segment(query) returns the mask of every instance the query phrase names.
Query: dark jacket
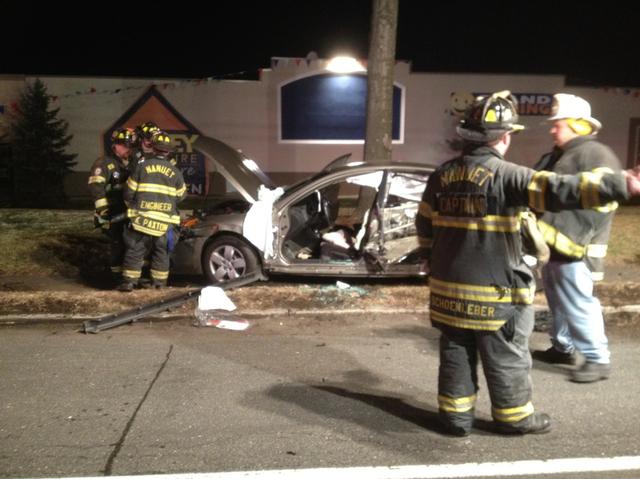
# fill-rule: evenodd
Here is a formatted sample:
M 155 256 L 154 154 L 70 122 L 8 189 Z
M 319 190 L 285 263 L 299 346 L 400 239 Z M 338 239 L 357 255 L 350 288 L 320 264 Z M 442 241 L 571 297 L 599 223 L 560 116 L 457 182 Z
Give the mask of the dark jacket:
M 497 151 L 487 146 L 475 146 L 465 151 L 464 155 L 440 166 L 430 177 L 419 208 L 416 225 L 421 246 L 431 250 L 429 261 L 431 276 L 430 312 L 432 321 L 456 327 L 483 330 L 497 330 L 514 315 L 516 306 L 532 304 L 535 288 L 532 272 L 523 261 L 519 217 L 521 211 L 527 207 L 540 211 L 598 205 L 627 196 L 626 183 L 622 175 L 603 175 L 596 186 L 600 195 L 590 195 L 592 185 L 584 174 L 575 176 L 561 176 L 506 162 Z
M 118 159 L 109 156 L 105 156 L 97 159 L 91 167 L 88 185 L 97 212 L 102 212 L 107 218 L 112 218 L 126 212 L 126 206 L 123 199 L 123 193 L 129 174 L 129 169 Z
M 551 259 L 557 261 L 585 261 L 591 272 L 594 282 L 604 278 L 604 260 L 607 250 L 607 245 L 615 210 L 619 207 L 616 201 L 603 206 L 580 210 L 563 211 L 554 213 L 546 212 L 539 219 L 538 224 L 546 241 L 552 249 Z M 610 148 L 597 141 L 593 135 L 573 139 L 561 149 L 557 147 L 551 152 L 543 156 L 533 168 L 537 170 L 551 171 L 561 174 L 574 174 L 580 172 L 590 172 L 593 183 L 597 182 L 597 178 L 604 173 L 621 171 L 620 161 Z

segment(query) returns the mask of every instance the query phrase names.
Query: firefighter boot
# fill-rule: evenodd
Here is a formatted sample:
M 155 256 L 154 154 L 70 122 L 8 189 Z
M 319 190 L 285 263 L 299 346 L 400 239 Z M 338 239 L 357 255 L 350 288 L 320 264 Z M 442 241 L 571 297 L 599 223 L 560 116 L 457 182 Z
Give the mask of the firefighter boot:
M 153 279 L 151 287 L 157 289 L 162 289 L 167 287 L 167 282 L 168 281 L 164 280 Z
M 544 413 L 534 413 L 519 421 L 512 423 L 494 422 L 496 432 L 503 434 L 542 434 L 550 431 L 551 425 L 550 416 Z
M 571 379 L 573 382 L 584 383 L 594 382 L 600 380 L 609 378 L 611 368 L 610 364 L 597 363 L 589 361 L 587 361 L 578 369 L 571 372 Z
M 452 414 L 441 411 L 439 413 L 439 418 L 444 434 L 457 437 L 465 437 L 470 434 L 473 421 L 473 408 L 471 411 L 458 414 Z
M 546 350 L 542 351 L 538 350 L 532 352 L 532 358 L 546 363 L 553 364 L 557 364 L 576 365 L 576 352 L 567 353 L 559 351 L 552 346 Z
M 133 291 L 134 287 L 133 283 L 129 280 L 127 279 L 123 279 L 121 283 L 118 285 L 117 290 L 123 292 L 129 292 Z

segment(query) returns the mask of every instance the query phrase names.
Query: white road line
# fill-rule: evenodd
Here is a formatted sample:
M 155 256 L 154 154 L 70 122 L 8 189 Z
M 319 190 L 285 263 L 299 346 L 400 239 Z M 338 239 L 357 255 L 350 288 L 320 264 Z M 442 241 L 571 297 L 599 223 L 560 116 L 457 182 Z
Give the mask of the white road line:
M 509 476 L 590 472 L 620 471 L 627 470 L 640 470 L 640 456 L 622 456 L 609 458 L 572 458 L 491 463 L 478 463 L 431 465 L 415 465 L 380 467 L 327 468 L 228 472 L 210 473 L 190 473 L 155 475 L 109 476 L 114 479 L 280 479 L 432 479 Z M 104 479 L 104 476 L 78 478 L 76 479 Z

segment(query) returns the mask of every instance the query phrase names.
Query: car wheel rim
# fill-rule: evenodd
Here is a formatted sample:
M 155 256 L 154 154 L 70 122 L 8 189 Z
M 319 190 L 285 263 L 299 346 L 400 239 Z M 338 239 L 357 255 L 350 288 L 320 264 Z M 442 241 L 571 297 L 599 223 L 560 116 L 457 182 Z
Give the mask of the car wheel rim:
M 246 268 L 246 260 L 242 252 L 238 249 L 230 245 L 222 245 L 214 250 L 209 261 L 209 266 L 210 270 L 217 281 L 224 281 L 238 278 L 244 275 Z

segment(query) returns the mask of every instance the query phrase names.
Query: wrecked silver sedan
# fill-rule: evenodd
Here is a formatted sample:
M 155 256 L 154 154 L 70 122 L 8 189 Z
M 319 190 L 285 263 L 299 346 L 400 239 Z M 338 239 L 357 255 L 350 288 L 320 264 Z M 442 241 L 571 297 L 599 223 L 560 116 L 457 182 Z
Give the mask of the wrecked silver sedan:
M 180 240 L 173 253 L 172 271 L 181 274 L 203 274 L 213 284 L 253 275 L 266 279 L 270 273 L 319 276 L 364 277 L 406 277 L 422 275 L 414 220 L 426 182 L 434 167 L 422 164 L 399 163 L 383 164 L 350 163 L 348 155 L 335 160 L 316 175 L 285 188 L 275 188 L 254 162 L 224 143 L 211 138 L 201 137 L 194 144 L 238 192 L 242 198 L 223 202 L 212 207 L 194 210 L 194 214 L 183 221 Z

